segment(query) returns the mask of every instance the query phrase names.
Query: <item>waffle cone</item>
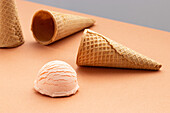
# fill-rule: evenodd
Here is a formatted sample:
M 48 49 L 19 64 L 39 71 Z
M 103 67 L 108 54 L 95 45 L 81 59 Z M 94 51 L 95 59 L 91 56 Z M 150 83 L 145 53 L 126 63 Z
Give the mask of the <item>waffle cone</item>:
M 19 20 L 18 15 L 18 14 L 15 2 L 14 0 L 0 0 L 0 46 L 1 48 L 12 47 L 16 47 L 23 44 L 24 42 L 23 36 Z
M 37 12 L 36 12 L 33 17 L 31 29 L 32 29 L 33 35 L 36 40 L 37 41 L 41 44 L 46 45 L 50 44 L 69 35 L 70 35 L 83 29 L 89 27 L 93 25 L 95 21 L 89 18 L 75 15 L 69 14 L 65 14 L 52 11 L 46 10 L 41 10 Z
M 80 45 L 77 57 L 77 65 L 84 66 L 96 66 L 109 67 L 124 68 L 139 69 L 158 70 L 160 69 L 161 65 L 161 64 L 151 59 L 124 46 L 102 35 L 93 31 L 86 29 L 84 32 Z

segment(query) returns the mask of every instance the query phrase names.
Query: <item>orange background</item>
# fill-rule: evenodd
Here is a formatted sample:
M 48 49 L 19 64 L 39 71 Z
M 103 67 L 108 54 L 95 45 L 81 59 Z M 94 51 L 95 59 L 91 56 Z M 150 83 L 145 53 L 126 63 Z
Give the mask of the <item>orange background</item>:
M 170 113 L 170 60 L 169 62 L 170 54 L 170 33 L 149 28 L 129 24 L 116 21 L 93 16 L 56 8 L 19 0 L 17 0 L 18 9 L 25 40 L 25 44 L 17 48 L 7 49 L 0 49 L 0 113 Z M 35 11 L 40 9 L 48 9 L 65 13 L 77 14 L 80 15 L 90 17 L 96 20 L 96 25 L 90 28 L 90 29 L 100 33 L 122 44 L 156 60 L 162 63 L 163 66 L 160 71 L 131 70 L 125 69 L 104 68 L 86 67 L 78 67 L 76 64 L 76 56 L 83 31 L 77 33 L 48 46 L 42 46 L 35 41 L 30 30 L 31 20 Z M 70 97 L 60 98 L 52 98 L 41 95 L 33 90 L 33 83 L 37 73 L 42 66 L 49 61 L 56 60 L 56 59 L 65 61 L 71 65 L 77 71 L 80 88 L 76 95 Z

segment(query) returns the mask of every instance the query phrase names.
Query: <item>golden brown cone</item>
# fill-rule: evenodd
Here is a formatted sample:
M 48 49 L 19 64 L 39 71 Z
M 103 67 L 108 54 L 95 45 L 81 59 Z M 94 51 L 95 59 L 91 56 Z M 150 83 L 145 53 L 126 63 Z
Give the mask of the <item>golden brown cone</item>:
M 95 21 L 92 19 L 85 17 L 69 14 L 65 14 L 57 12 L 46 10 L 40 10 L 35 13 L 33 17 L 31 29 L 32 29 L 33 35 L 36 40 L 37 41 L 41 44 L 43 45 L 47 45 L 52 43 L 55 42 L 55 41 L 70 35 L 83 29 L 89 27 L 93 25 Z
M 85 30 L 83 36 L 81 40 L 80 46 L 78 51 L 77 60 L 77 65 L 84 66 L 92 66 L 111 67 L 122 68 L 141 69 L 154 70 L 158 70 L 160 69 L 162 65 L 154 60 L 151 59 L 124 46 L 102 35 L 93 31 L 86 29 Z
M 23 36 L 19 20 L 18 15 L 18 14 L 15 1 L 13 0 L 0 0 L 0 46 L 1 48 L 16 47 L 23 44 L 24 42 Z

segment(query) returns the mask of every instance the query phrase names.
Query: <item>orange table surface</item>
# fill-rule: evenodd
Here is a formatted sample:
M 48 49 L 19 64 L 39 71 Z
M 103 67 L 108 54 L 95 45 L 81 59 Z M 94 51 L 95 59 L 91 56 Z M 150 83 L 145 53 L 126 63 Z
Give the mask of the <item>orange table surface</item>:
M 153 29 L 134 25 L 121 22 L 75 12 L 57 8 L 42 5 L 20 0 L 16 0 L 25 40 L 25 43 L 21 46 L 17 48 L 7 49 L 0 49 L 0 113 L 170 113 L 170 59 L 170 33 L 163 31 Z M 164 66 L 158 71 L 135 70 L 108 68 L 86 67 L 78 67 L 76 64 L 76 58 L 80 41 L 83 31 L 79 32 L 48 46 L 44 46 L 37 43 L 34 39 L 31 32 L 31 20 L 35 11 L 40 9 L 47 9 L 65 13 L 75 14 L 90 17 L 96 20 L 95 25 L 89 29 L 100 33 L 120 43 L 160 62 Z M 39 70 L 45 63 L 54 60 L 62 60 L 68 62 L 77 71 L 79 84 L 80 86 L 79 91 L 73 96 L 62 98 L 51 98 L 40 94 L 34 91 L 33 84 Z

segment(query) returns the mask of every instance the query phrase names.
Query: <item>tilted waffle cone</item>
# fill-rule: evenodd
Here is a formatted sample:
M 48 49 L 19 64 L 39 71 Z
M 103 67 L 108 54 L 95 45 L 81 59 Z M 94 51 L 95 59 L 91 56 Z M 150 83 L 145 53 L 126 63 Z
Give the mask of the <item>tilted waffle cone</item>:
M 65 14 L 57 12 L 46 10 L 41 10 L 37 12 L 36 12 L 33 17 L 31 29 L 32 29 L 33 35 L 36 40 L 37 41 L 41 44 L 43 45 L 47 45 L 52 43 L 55 42 L 55 41 L 65 37 L 81 30 L 85 28 L 89 27 L 93 25 L 95 21 L 92 19 L 85 17 L 69 14 Z
M 23 44 L 24 42 L 23 36 L 19 20 L 18 15 L 18 14 L 15 2 L 14 0 L 0 0 L 0 46 L 1 48 L 12 47 L 16 47 Z
M 86 29 L 84 32 L 80 45 L 77 57 L 77 65 L 84 66 L 94 66 L 109 67 L 124 68 L 139 69 L 158 70 L 160 69 L 161 65 L 161 64 L 151 59 L 124 46 L 100 34 L 90 30 Z

